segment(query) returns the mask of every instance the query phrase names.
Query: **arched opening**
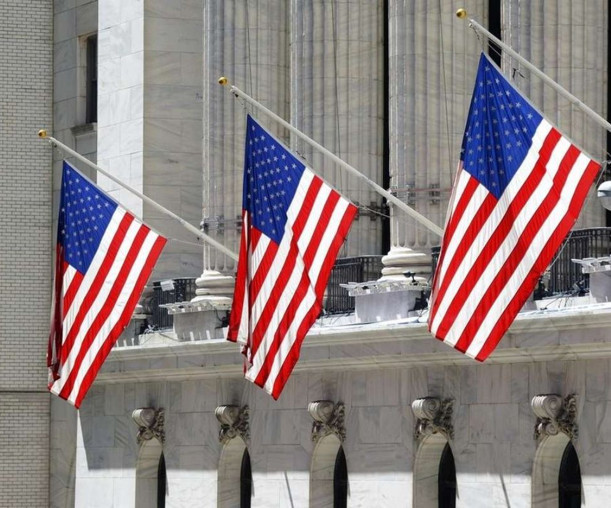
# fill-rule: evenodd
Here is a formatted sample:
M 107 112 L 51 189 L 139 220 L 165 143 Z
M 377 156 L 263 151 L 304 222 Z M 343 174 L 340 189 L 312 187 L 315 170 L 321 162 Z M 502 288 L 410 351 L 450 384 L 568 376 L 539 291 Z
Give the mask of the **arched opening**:
M 453 454 L 446 437 L 440 433 L 436 433 L 424 438 L 420 444 L 416 453 L 413 476 L 413 486 L 414 506 L 421 508 L 451 508 L 455 506 L 457 489 L 455 464 Z
M 448 443 L 446 443 L 440 460 L 438 476 L 438 506 L 441 508 L 454 508 L 456 505 L 456 492 L 457 488 L 456 479 L 456 472 L 454 458 L 452 451 Z
M 558 479 L 559 508 L 577 508 L 581 506 L 581 475 L 579 462 L 576 451 L 572 443 L 570 441 L 566 446 L 562 457 Z
M 569 437 L 565 433 L 561 432 L 554 436 L 547 436 L 543 438 L 537 449 L 533 465 L 532 492 L 532 506 L 538 508 L 571 508 L 581 506 L 581 475 L 578 457 L 575 449 Z
M 334 508 L 347 508 L 348 484 L 347 464 L 343 447 L 340 446 L 335 462 L 333 482 L 334 498 L 333 504 Z
M 165 508 L 165 502 L 167 487 L 167 481 L 165 461 L 164 454 L 162 453 L 159 461 L 157 479 L 157 508 Z
M 242 458 L 240 477 L 240 508 L 250 508 L 252 495 L 252 474 L 250 458 L 248 450 L 245 448 Z
M 321 438 L 316 445 L 313 452 L 310 475 L 310 508 L 338 508 L 347 506 L 348 490 L 348 474 L 347 463 L 341 442 L 336 435 L 332 434 Z
M 156 439 L 151 439 L 143 443 L 140 448 L 136 470 L 136 508 L 152 508 L 150 507 L 164 508 L 167 491 L 167 480 L 165 460 L 161 443 Z
M 252 471 L 250 457 L 246 444 L 241 437 L 236 437 L 224 444 L 219 462 L 218 475 L 217 498 L 217 505 L 222 508 L 225 507 L 232 507 L 249 508 L 251 505 L 252 491 L 253 493 Z

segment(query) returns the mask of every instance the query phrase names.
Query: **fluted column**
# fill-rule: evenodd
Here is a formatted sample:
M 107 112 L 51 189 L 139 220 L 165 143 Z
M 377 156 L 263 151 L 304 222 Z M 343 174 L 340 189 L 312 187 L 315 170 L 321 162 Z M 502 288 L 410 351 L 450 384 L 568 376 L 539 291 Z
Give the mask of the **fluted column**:
M 383 3 L 369 0 L 291 0 L 291 120 L 294 125 L 378 183 L 382 184 L 383 126 L 383 38 L 384 20 Z M 353 201 L 377 211 L 382 201 L 380 196 L 300 140 L 294 139 L 293 145 L 313 169 Z M 382 224 L 379 214 L 362 209 L 359 218 L 354 222 L 345 247 L 339 256 L 380 253 Z
M 481 44 L 465 23 L 455 18 L 456 6 L 450 2 L 414 2 L 410 0 L 389 0 L 390 163 L 391 187 L 399 196 L 432 221 L 443 227 L 455 170 L 457 166 L 464 125 L 473 85 Z M 394 209 L 391 227 L 391 244 L 394 249 L 408 248 L 429 254 L 431 246 L 439 245 L 440 238 L 400 211 Z M 487 19 L 487 0 L 469 0 L 460 4 L 478 19 Z
M 607 37 L 608 1 L 594 0 L 586 2 L 566 2 L 558 0 L 509 0 L 504 3 L 503 16 L 505 20 L 502 38 L 523 56 L 598 113 L 606 118 L 608 77 L 607 60 Z M 609 159 L 605 154 L 606 140 L 606 131 L 563 97 L 506 55 L 503 60 L 503 71 L 514 76 L 516 84 L 539 110 L 566 135 L 595 158 L 599 160 Z M 578 221 L 578 227 L 595 227 L 604 225 L 604 211 L 595 197 L 594 185 Z
M 288 86 L 289 59 L 288 20 L 289 6 L 284 0 L 228 0 L 222 1 L 204 0 L 203 129 L 203 221 L 208 233 L 233 251 L 238 253 L 240 232 L 245 121 L 246 111 L 238 101 L 216 82 L 220 76 L 227 76 L 231 82 L 283 117 L 288 118 L 289 91 Z M 235 266 L 233 261 L 210 247 L 204 247 L 204 279 L 207 271 L 232 272 Z M 284 136 L 273 124 L 263 117 L 261 122 L 276 135 Z

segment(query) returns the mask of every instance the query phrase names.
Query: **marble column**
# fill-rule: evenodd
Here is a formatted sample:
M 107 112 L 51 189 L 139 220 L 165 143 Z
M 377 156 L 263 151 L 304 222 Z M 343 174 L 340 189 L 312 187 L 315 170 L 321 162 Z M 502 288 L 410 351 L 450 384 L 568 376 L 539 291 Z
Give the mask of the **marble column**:
M 383 42 L 384 18 L 383 3 L 366 0 L 292 0 L 291 5 L 291 120 L 294 125 L 373 180 L 382 184 L 383 126 Z M 360 216 L 353 224 L 344 249 L 340 253 L 340 257 L 380 253 L 382 222 L 378 214 L 382 199 L 378 194 L 300 140 L 293 139 L 293 146 L 314 170 L 354 202 L 374 210 L 361 209 Z
M 607 58 L 608 2 L 601 0 L 574 2 L 534 0 L 508 0 L 503 3 L 503 39 L 514 49 L 599 114 L 606 118 L 608 78 Z M 513 76 L 516 84 L 542 113 L 565 134 L 597 160 L 604 160 L 609 158 L 606 154 L 606 131 L 580 110 L 509 56 L 504 54 L 502 65 L 504 73 Z M 594 185 L 581 213 L 577 227 L 599 227 L 605 225 L 604 211 L 597 199 Z
M 170 3 L 157 0 L 123 2 L 119 0 L 98 0 L 99 27 L 98 42 L 99 81 L 98 86 L 98 164 L 194 225 L 198 225 L 201 219 L 202 182 L 201 178 L 202 18 L 202 0 L 179 0 Z M 177 277 L 196 277 L 202 270 L 201 247 L 196 244 L 197 238 L 177 223 L 104 177 L 99 177 L 98 184 L 124 206 L 161 233 L 183 242 L 169 241 L 152 275 L 153 280 Z
M 227 0 L 223 2 L 204 0 L 203 127 L 203 223 L 206 231 L 233 251 L 238 253 L 240 234 L 245 122 L 247 112 L 258 118 L 264 127 L 286 142 L 286 135 L 267 119 L 248 109 L 225 88 L 218 85 L 218 78 L 225 75 L 234 84 L 283 118 L 289 118 L 289 74 L 288 3 L 282 0 Z M 234 261 L 206 246 L 204 257 L 204 270 L 231 273 L 235 268 Z
M 480 42 L 466 24 L 455 17 L 456 6 L 449 2 L 414 2 L 410 0 L 389 0 L 389 77 L 390 167 L 391 189 L 399 197 L 429 219 L 443 227 L 457 162 L 480 50 Z M 383 260 L 386 267 L 383 271 L 384 276 L 391 276 L 408 269 L 413 272 L 425 274 L 430 271 L 430 248 L 440 244 L 440 238 L 398 209 L 391 209 L 391 250 Z M 472 14 L 480 19 L 487 19 L 487 0 L 466 0 L 462 5 Z

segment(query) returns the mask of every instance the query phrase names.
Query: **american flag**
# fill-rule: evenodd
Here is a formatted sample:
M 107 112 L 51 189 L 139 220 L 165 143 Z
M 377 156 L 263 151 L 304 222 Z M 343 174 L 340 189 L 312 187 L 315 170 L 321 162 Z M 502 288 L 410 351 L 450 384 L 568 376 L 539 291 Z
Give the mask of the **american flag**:
M 437 338 L 479 361 L 485 360 L 494 349 L 534 289 L 537 282 L 578 217 L 582 204 L 600 167 L 563 136 L 512 86 L 488 57 L 482 53 L 464 135 L 460 161 L 434 281 L 428 327 Z
M 243 344 L 246 378 L 264 389 L 277 400 L 298 358 L 301 345 L 308 331 L 321 312 L 324 291 L 337 255 L 348 232 L 357 208 L 317 176 L 248 115 L 247 124 L 243 194 L 243 223 L 235 291 L 227 339 Z
M 78 408 L 114 344 L 130 320 L 142 291 L 167 240 L 136 219 L 66 162 L 64 162 L 61 189 L 56 256 L 55 288 L 52 319 L 47 362 L 49 369 L 49 388 L 51 392 L 68 401 Z

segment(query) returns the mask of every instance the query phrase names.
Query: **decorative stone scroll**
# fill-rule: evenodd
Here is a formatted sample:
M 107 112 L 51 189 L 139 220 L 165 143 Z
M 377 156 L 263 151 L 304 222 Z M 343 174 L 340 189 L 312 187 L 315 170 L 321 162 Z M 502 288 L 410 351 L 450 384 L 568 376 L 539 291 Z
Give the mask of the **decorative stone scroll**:
M 309 402 L 308 411 L 313 420 L 312 431 L 312 441 L 316 443 L 321 439 L 329 435 L 333 434 L 337 436 L 339 440 L 343 443 L 346 437 L 345 420 L 345 406 L 342 401 L 336 404 L 331 401 L 325 400 Z
M 412 402 L 412 410 L 416 418 L 416 423 L 414 433 L 415 440 L 419 440 L 436 433 L 444 434 L 449 439 L 453 439 L 454 435 L 454 431 L 452 422 L 453 406 L 453 399 L 442 399 L 435 397 L 425 397 L 417 399 Z
M 154 438 L 158 439 L 161 444 L 164 444 L 165 439 L 164 420 L 164 409 L 162 408 L 157 409 L 151 408 L 141 408 L 133 411 L 132 414 L 132 419 L 139 428 L 137 439 L 138 445 L 142 445 L 146 441 L 148 441 Z
M 221 425 L 219 432 L 219 441 L 224 444 L 228 442 L 232 439 L 239 436 L 247 443 L 250 437 L 249 420 L 249 407 L 246 405 L 241 407 L 236 405 L 225 405 L 216 407 L 215 414 L 217 419 Z
M 553 436 L 561 432 L 565 433 L 571 440 L 578 438 L 578 427 L 576 421 L 576 398 L 575 394 L 570 394 L 563 399 L 559 394 L 540 394 L 532 398 L 531 405 L 532 409 L 537 419 L 534 430 L 534 439 L 539 440 L 547 436 Z

